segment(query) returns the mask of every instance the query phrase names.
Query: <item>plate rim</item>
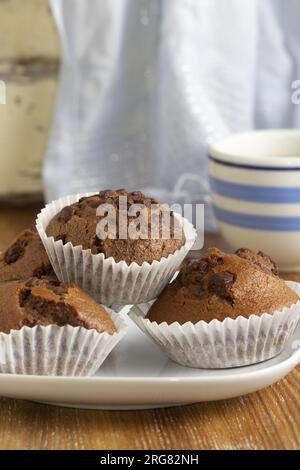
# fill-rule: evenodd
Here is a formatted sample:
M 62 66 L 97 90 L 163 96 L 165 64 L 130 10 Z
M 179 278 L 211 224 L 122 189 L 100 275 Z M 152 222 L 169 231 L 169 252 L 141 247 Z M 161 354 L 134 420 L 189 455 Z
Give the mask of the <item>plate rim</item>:
M 230 374 L 219 376 L 214 375 L 208 376 L 185 376 L 155 377 L 143 376 L 139 377 L 125 376 L 112 377 L 90 376 L 59 376 L 35 375 L 0 373 L 0 381 L 7 379 L 11 381 L 31 381 L 38 382 L 45 381 L 52 382 L 54 381 L 63 383 L 66 382 L 87 382 L 91 383 L 95 382 L 99 383 L 103 382 L 107 384 L 109 383 L 114 384 L 121 382 L 140 383 L 154 382 L 162 385 L 167 383 L 174 382 L 198 383 L 205 382 L 233 382 L 237 380 L 242 380 L 251 378 L 251 376 L 259 377 L 278 369 L 291 367 L 291 370 L 300 363 L 300 347 L 297 347 L 291 355 L 284 360 L 276 363 L 267 368 L 263 367 L 257 370 L 252 370 L 248 371 L 244 370 L 251 366 L 245 366 L 234 368 L 228 368 L 227 371 L 240 369 L 241 373 Z M 217 371 L 220 369 L 203 369 L 203 370 Z M 263 362 L 268 362 L 268 360 Z

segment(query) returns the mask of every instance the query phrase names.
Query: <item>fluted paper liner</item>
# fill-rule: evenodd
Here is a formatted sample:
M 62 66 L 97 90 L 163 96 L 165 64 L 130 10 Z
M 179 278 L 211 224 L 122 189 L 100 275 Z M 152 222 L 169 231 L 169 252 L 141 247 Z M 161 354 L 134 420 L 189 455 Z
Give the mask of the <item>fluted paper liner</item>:
M 59 280 L 66 283 L 74 283 L 78 285 L 91 295 L 96 301 L 108 305 L 117 304 L 121 305 L 142 303 L 150 300 L 158 296 L 177 270 L 196 239 L 196 231 L 190 222 L 176 214 L 182 223 L 186 239 L 184 246 L 166 258 L 150 263 L 144 262 L 141 266 L 134 262 L 129 265 L 124 261 L 117 262 L 111 257 L 105 258 L 104 254 L 92 254 L 90 249 L 82 249 L 82 246 L 73 246 L 70 242 L 64 245 L 61 240 L 57 241 L 46 235 L 46 228 L 53 217 L 64 207 L 78 201 L 81 197 L 91 195 L 87 193 L 63 197 L 47 205 L 37 216 L 36 227 L 46 250 L 52 265 Z
M 112 311 L 107 309 L 116 326 L 117 332 L 111 335 L 105 332 L 99 333 L 93 329 L 86 329 L 82 327 L 73 327 L 69 325 L 61 327 L 54 325 L 29 327 L 25 326 L 18 330 L 13 330 L 8 334 L 0 333 L 0 373 L 36 375 L 79 376 L 89 376 L 95 373 L 112 350 L 126 334 L 127 326 L 121 316 Z
M 153 302 L 133 306 L 129 315 L 139 328 L 157 343 L 170 359 L 182 365 L 197 368 L 226 368 L 254 364 L 272 358 L 281 352 L 294 331 L 300 317 L 300 300 L 292 306 L 270 314 L 266 313 L 259 315 L 251 315 L 248 319 L 241 316 L 235 319 L 227 318 L 223 321 L 214 320 L 210 322 L 200 321 L 195 324 L 187 322 L 181 326 L 177 321 L 171 324 L 152 322 L 145 317 Z M 300 283 L 287 281 L 287 285 L 300 296 Z

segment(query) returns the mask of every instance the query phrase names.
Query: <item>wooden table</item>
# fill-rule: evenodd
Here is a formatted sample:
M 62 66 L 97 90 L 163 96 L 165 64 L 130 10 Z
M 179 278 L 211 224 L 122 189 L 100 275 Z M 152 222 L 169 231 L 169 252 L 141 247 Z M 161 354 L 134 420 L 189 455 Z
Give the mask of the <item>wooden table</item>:
M 300 449 L 300 368 L 298 367 L 284 379 L 262 391 L 238 398 L 222 401 L 146 411 L 89 411 L 41 405 L 20 400 L 0 398 L 0 449 L 9 449 L 160 449 Z M 37 207 L 28 209 L 0 209 L 0 251 L 4 248 L 21 229 L 33 225 Z M 207 237 L 207 243 L 221 245 L 221 239 L 214 237 Z

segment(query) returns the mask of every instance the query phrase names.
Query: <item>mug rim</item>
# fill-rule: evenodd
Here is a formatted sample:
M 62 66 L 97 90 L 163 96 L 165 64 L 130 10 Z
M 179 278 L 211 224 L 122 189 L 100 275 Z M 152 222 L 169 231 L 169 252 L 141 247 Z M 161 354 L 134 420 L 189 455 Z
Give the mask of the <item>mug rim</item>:
M 209 145 L 208 150 L 208 156 L 211 161 L 229 166 L 253 169 L 270 170 L 300 170 L 300 129 L 281 129 L 265 129 L 239 133 L 233 133 Z M 271 155 L 251 154 L 251 151 L 241 151 L 229 149 L 233 145 L 242 145 L 244 140 L 249 143 L 253 139 L 254 144 L 256 139 L 260 139 L 262 144 L 265 140 L 265 144 L 270 143 L 277 139 L 284 146 L 284 140 L 291 142 L 291 139 L 299 139 L 299 151 L 291 156 L 291 151 L 285 155 Z

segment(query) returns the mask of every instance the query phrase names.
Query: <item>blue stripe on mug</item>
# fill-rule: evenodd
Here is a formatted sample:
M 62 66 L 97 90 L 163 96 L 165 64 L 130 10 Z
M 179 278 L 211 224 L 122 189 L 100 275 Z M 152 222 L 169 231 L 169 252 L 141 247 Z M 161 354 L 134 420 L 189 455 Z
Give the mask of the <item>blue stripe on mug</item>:
M 219 221 L 235 226 L 245 228 L 268 231 L 278 231 L 287 232 L 300 231 L 300 217 L 293 217 L 257 215 L 240 213 L 226 210 L 214 205 L 214 209 L 216 217 Z
M 273 203 L 281 203 L 285 204 L 300 203 L 300 187 L 273 187 L 250 185 L 227 182 L 214 177 L 210 175 L 210 185 L 212 192 L 224 197 L 252 202 Z

